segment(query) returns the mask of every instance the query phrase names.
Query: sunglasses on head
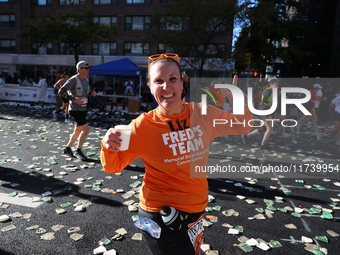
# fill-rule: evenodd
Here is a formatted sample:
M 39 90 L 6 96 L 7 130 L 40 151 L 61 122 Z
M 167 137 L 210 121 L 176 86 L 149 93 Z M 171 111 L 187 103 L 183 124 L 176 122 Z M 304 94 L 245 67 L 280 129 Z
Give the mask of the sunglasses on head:
M 154 62 L 160 59 L 167 58 L 175 60 L 178 64 L 180 64 L 180 60 L 178 54 L 172 53 L 165 53 L 163 54 L 158 54 L 152 55 L 148 57 L 148 66 L 153 62 Z
M 91 68 L 89 67 L 81 67 L 81 69 L 89 70 Z

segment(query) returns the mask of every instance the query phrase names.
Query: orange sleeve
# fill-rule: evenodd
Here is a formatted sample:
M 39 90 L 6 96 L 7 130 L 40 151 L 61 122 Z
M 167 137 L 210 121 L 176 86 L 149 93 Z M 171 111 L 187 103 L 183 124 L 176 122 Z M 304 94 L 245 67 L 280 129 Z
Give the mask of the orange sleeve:
M 106 173 L 116 173 L 120 172 L 129 164 L 134 160 L 137 158 L 135 150 L 132 148 L 126 151 L 122 151 L 114 152 L 107 150 L 103 145 L 103 141 L 101 141 L 100 144 L 101 147 L 100 156 L 101 163 L 103 168 Z M 133 139 L 133 135 L 131 135 L 130 144 L 131 145 Z
M 101 144 L 101 148 L 100 157 L 101 163 L 103 168 L 106 173 L 117 173 L 121 171 L 126 165 L 123 166 L 123 164 L 116 164 L 122 162 L 118 160 L 117 161 L 118 156 L 118 152 L 113 152 L 106 149 L 103 145 L 103 141 L 101 141 L 100 146 Z

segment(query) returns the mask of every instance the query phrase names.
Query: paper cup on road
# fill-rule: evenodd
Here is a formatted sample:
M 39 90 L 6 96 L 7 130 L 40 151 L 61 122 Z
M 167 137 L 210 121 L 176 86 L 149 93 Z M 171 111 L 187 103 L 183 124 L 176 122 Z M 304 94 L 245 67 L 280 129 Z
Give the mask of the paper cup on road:
M 120 139 L 122 140 L 121 143 L 121 147 L 120 145 L 119 150 L 123 151 L 128 149 L 129 147 L 130 138 L 131 134 L 132 127 L 128 125 L 115 125 L 117 126 L 113 127 L 121 133 Z

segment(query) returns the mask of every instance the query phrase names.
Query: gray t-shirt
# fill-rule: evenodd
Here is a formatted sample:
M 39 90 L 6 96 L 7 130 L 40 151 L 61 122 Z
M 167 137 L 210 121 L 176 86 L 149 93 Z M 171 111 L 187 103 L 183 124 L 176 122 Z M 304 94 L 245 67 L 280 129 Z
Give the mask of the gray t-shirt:
M 68 95 L 69 94 L 73 97 L 83 97 L 87 99 L 90 92 L 90 86 L 87 78 L 83 79 L 78 76 L 79 75 L 75 75 L 66 81 L 66 82 L 63 86 L 64 89 L 65 87 L 68 91 Z M 72 101 L 70 101 L 70 106 L 69 110 L 74 111 L 86 111 L 87 105 L 88 104 L 79 105 Z

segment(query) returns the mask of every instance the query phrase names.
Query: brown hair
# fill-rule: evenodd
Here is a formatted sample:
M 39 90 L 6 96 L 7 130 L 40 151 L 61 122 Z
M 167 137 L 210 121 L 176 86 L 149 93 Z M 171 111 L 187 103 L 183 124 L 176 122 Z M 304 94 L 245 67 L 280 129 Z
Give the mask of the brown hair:
M 146 80 L 148 84 L 150 80 L 150 76 L 149 73 L 152 65 L 156 64 L 154 63 L 172 62 L 176 64 L 178 68 L 180 76 L 181 81 L 182 79 L 181 73 L 182 73 L 180 64 L 174 59 L 170 58 L 160 58 L 150 63 L 148 67 L 148 71 L 146 79 Z

